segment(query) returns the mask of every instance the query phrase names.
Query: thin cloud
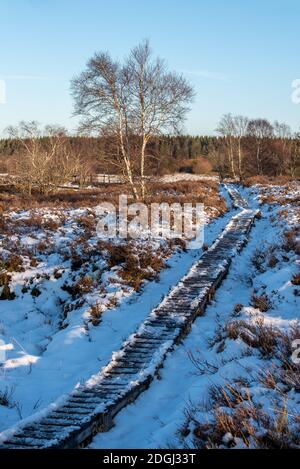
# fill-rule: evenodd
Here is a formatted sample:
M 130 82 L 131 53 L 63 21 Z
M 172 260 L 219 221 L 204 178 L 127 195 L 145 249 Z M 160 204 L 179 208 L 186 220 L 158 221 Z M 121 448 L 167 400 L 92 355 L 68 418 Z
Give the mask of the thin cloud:
M 34 75 L 5 75 L 7 76 L 2 76 L 2 79 L 7 80 L 47 80 L 50 78 L 46 76 Z
M 226 81 L 228 78 L 228 76 L 224 74 L 220 73 L 211 72 L 206 70 L 179 70 L 183 73 L 193 75 L 198 77 L 202 77 L 210 79 L 222 81 Z

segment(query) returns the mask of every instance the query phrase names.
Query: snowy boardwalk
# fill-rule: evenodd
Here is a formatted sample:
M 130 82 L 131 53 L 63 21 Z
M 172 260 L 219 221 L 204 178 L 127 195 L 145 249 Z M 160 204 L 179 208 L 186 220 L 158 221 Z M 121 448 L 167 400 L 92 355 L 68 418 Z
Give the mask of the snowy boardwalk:
M 148 387 L 161 366 L 167 353 L 188 333 L 193 322 L 197 316 L 204 314 L 206 305 L 227 273 L 232 259 L 245 243 L 257 212 L 244 208 L 246 204 L 235 189 L 230 189 L 230 195 L 235 206 L 241 210 L 228 224 L 223 232 L 190 271 L 140 326 L 136 333 L 127 340 L 120 351 L 114 354 L 109 364 L 103 370 L 81 386 L 75 389 L 67 396 L 38 414 L 20 423 L 17 427 L 2 434 L 1 448 L 74 448 L 86 445 L 96 433 L 109 430 L 113 424 L 113 418 L 124 407 L 134 401 L 136 397 Z

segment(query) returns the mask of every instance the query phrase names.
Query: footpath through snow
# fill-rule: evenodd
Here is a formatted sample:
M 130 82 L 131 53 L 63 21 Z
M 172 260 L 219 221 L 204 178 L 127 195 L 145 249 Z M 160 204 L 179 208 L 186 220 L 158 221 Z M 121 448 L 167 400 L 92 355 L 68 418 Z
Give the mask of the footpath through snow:
M 23 422 L 24 430 L 20 429 L 10 437 L 6 447 L 17 447 L 76 446 L 86 439 L 95 431 L 109 427 L 111 423 L 110 419 L 125 405 L 143 390 L 153 378 L 153 374 L 161 364 L 167 351 L 181 335 L 199 312 L 203 313 L 206 302 L 227 271 L 232 258 L 245 241 L 245 237 L 252 223 L 255 211 L 243 210 L 234 217 L 218 240 L 202 257 L 198 263 L 160 306 L 156 308 L 134 336 L 126 342 L 120 354 L 115 354 L 112 361 L 100 374 L 95 376 L 84 385 L 79 387 L 67 398 L 54 405 L 50 409 Z M 128 367 L 129 356 L 134 359 Z M 1 434 L 5 439 L 9 434 Z M 140 361 L 144 353 L 145 360 Z M 126 358 L 123 364 L 122 359 Z
M 261 205 L 260 198 L 263 192 L 274 195 L 284 193 L 284 188 L 267 188 L 255 187 L 241 191 L 254 208 L 259 208 L 263 214 L 251 233 L 248 244 L 240 254 L 236 256 L 227 277 L 203 316 L 196 319 L 188 336 L 166 359 L 158 377 L 138 399 L 115 417 L 115 426 L 109 432 L 97 435 L 89 448 L 193 448 L 216 447 L 225 448 L 286 447 L 299 447 L 300 432 L 299 425 L 300 401 L 299 368 L 286 368 L 290 360 L 291 351 L 278 354 L 277 343 L 273 336 L 287 340 L 289 330 L 295 331 L 299 321 L 300 302 L 299 287 L 292 283 L 299 268 L 299 259 L 286 243 L 287 233 L 299 226 L 299 208 L 288 203 L 299 193 L 299 187 L 284 197 L 284 205 Z M 266 311 L 257 298 L 271 299 Z M 257 331 L 261 333 L 260 341 L 250 341 Z M 271 342 L 264 342 L 264 338 L 270 338 Z M 280 365 L 284 359 L 284 368 Z
M 113 352 L 119 349 L 126 338 L 135 332 L 139 325 L 160 302 L 169 291 L 188 271 L 201 255 L 202 250 L 176 251 L 167 261 L 167 268 L 161 271 L 159 282 L 146 282 L 141 293 L 130 292 L 126 293 L 119 292 L 119 305 L 102 313 L 100 326 L 92 327 L 88 325 L 88 309 L 86 304 L 79 308 L 70 312 L 62 327 L 58 326 L 61 320 L 61 302 L 68 296 L 61 288 L 70 275 L 68 266 L 63 265 L 65 271 L 60 278 L 55 278 L 55 269 L 60 261 L 58 251 L 70 239 L 72 244 L 73 226 L 83 210 L 74 210 L 69 216 L 66 226 L 66 232 L 63 236 L 57 229 L 54 248 L 57 252 L 45 257 L 45 261 L 35 268 L 31 267 L 14 275 L 13 280 L 18 293 L 13 301 L 0 301 L 1 320 L 0 325 L 0 337 L 5 343 L 7 358 L 0 370 L 0 397 L 7 397 L 8 405 L 0 405 L 0 431 L 15 425 L 18 421 L 44 409 L 50 404 L 86 380 L 109 362 Z M 211 245 L 233 214 L 230 210 L 222 217 L 218 218 L 205 226 L 205 243 Z M 26 280 L 30 287 L 30 280 L 33 275 L 43 280 L 37 297 L 20 291 L 22 283 Z M 110 294 L 112 299 L 119 284 L 110 282 L 109 277 L 113 277 L 113 272 L 106 274 Z M 43 239 L 34 240 L 26 237 L 24 243 L 42 242 Z M 227 191 L 222 190 L 222 195 L 228 199 Z M 22 213 L 22 220 L 27 214 Z

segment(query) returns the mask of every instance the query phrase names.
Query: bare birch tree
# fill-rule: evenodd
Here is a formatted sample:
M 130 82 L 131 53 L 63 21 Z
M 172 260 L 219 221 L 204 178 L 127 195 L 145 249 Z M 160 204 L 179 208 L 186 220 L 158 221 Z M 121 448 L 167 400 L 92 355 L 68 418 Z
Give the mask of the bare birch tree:
M 184 119 L 193 96 L 193 91 L 191 87 L 182 76 L 174 72 L 168 72 L 165 62 L 158 58 L 154 59 L 148 41 L 144 41 L 130 52 L 129 57 L 121 64 L 115 61 L 106 53 L 98 53 L 88 62 L 86 70 L 72 80 L 72 92 L 75 102 L 75 114 L 81 116 L 80 131 L 107 134 L 114 138 L 116 142 L 116 153 L 111 155 L 121 169 L 131 187 L 135 199 L 144 198 L 146 194 L 145 173 L 147 158 L 147 146 L 151 138 L 156 137 L 163 133 L 170 133 L 178 130 Z M 137 165 L 138 170 L 140 189 L 138 189 L 135 178 L 135 169 Z
M 23 192 L 31 193 L 34 187 L 41 193 L 46 194 L 52 191 L 60 184 L 69 182 L 73 175 L 78 173 L 82 165 L 79 160 L 79 156 L 72 152 L 68 144 L 67 134 L 65 129 L 56 125 L 49 125 L 42 129 L 36 121 L 25 122 L 21 121 L 18 126 L 5 129 L 10 137 L 18 142 L 20 149 L 14 159 L 13 168 L 11 168 L 15 181 Z
M 231 171 L 232 176 L 235 180 L 236 174 L 234 160 L 234 155 L 235 133 L 235 123 L 234 118 L 231 113 L 223 115 L 220 121 L 217 128 L 217 132 L 221 134 L 225 139 L 227 149 L 228 165 Z
M 238 115 L 234 117 L 234 132 L 237 142 L 237 147 L 238 165 L 239 179 L 242 180 L 243 178 L 243 158 L 242 139 L 246 136 L 249 120 L 248 118 L 241 115 Z

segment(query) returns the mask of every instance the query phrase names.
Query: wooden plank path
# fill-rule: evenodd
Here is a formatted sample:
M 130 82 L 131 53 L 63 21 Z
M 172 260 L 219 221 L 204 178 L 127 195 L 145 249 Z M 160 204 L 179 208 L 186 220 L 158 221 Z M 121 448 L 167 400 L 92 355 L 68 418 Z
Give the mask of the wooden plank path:
M 239 191 L 231 185 L 230 186 L 226 185 L 225 186 L 231 198 L 233 207 L 237 209 L 243 209 L 248 207 L 247 201 L 243 198 Z
M 67 397 L 52 405 L 39 414 L 19 423 L 16 428 L 1 433 L 1 448 L 13 449 L 74 448 L 86 446 L 97 432 L 108 431 L 113 425 L 113 418 L 121 409 L 135 400 L 140 393 L 147 389 L 162 365 L 167 354 L 190 330 L 192 324 L 196 317 L 204 314 L 205 308 L 228 271 L 232 258 L 243 248 L 257 212 L 244 207 L 238 214 L 234 216 L 214 243 L 202 256 L 190 271 L 146 319 L 139 328 L 123 345 L 120 351 L 114 354 L 110 362 L 104 369 L 82 385 L 72 391 Z M 237 207 L 245 206 L 246 202 L 240 198 L 239 193 L 232 189 L 230 195 Z

